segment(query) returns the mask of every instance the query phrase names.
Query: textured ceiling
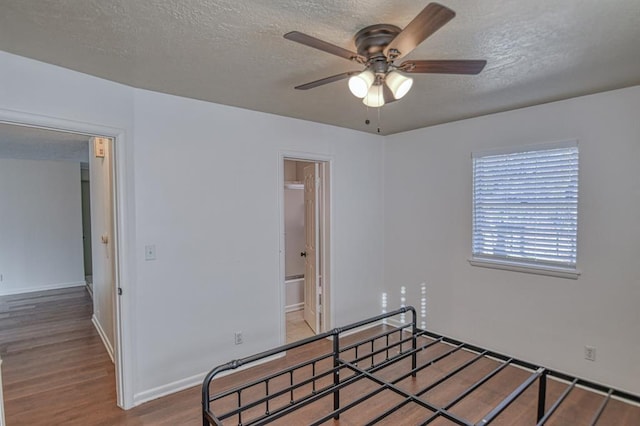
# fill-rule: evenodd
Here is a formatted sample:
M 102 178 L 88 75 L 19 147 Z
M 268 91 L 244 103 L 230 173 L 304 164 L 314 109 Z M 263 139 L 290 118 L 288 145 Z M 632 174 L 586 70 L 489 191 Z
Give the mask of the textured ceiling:
M 163 0 L 67 0 L 63 1 L 3 0 L 0 4 L 0 49 L 137 87 L 375 133 L 378 123 L 378 110 L 367 108 L 349 93 L 345 80 L 306 91 L 292 89 L 297 85 L 345 71 L 362 69 L 357 64 L 284 39 L 283 34 L 294 29 L 354 51 L 353 35 L 364 26 L 382 22 L 404 27 L 429 1 L 401 0 L 190 0 L 174 2 Z M 458 15 L 404 59 L 487 59 L 488 65 L 479 76 L 435 75 L 414 75 L 414 86 L 405 98 L 381 108 L 379 122 L 384 135 L 449 121 L 623 87 L 640 84 L 640 0 L 482 0 L 441 0 L 442 4 L 454 10 Z

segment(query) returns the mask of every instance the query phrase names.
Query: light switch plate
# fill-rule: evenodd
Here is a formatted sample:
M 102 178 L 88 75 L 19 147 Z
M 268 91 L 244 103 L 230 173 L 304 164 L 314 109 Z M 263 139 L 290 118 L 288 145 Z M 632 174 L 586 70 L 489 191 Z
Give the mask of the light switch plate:
M 105 138 L 95 137 L 94 140 L 94 149 L 95 157 L 98 158 L 104 158 L 106 154 L 106 140 Z

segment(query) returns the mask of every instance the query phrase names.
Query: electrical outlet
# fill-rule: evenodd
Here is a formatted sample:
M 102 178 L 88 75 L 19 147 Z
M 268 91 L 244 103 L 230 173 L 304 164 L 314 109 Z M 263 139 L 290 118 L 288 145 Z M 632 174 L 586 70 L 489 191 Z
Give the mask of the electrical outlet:
M 591 361 L 595 361 L 596 357 L 596 348 L 592 346 L 585 346 L 584 349 L 584 358 L 587 360 Z
M 0 282 L 4 281 L 3 280 L 3 274 L 0 274 Z
M 242 344 L 243 342 L 243 336 L 242 332 L 238 332 L 234 333 L 235 344 L 238 345 Z
M 146 245 L 145 248 L 145 260 L 149 261 L 151 260 L 155 260 L 156 258 L 156 246 L 154 245 Z

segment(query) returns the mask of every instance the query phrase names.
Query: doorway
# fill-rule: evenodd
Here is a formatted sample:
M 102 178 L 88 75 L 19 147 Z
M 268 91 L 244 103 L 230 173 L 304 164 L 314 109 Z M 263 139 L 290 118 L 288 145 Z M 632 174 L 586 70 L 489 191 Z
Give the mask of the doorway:
M 131 405 L 125 397 L 122 365 L 121 324 L 119 300 L 116 296 L 118 285 L 119 257 L 117 243 L 116 188 L 115 141 L 122 133 L 116 129 L 104 128 L 97 126 L 0 110 L 0 130 L 5 129 L 14 142 L 10 149 L 15 152 L 19 143 L 36 142 L 23 151 L 41 152 L 42 160 L 57 159 L 61 162 L 77 163 L 78 236 L 77 259 L 79 274 L 93 281 L 93 306 L 91 319 L 115 367 L 116 405 L 125 408 Z M 77 146 L 65 144 L 70 141 L 76 143 L 82 141 L 86 157 L 82 161 L 63 157 L 78 152 Z M 102 148 L 103 156 L 98 156 L 97 146 Z M 88 235 L 92 227 L 94 238 Z M 37 138 L 38 133 L 44 136 L 41 140 Z M 94 136 L 96 133 L 110 136 Z M 89 224 L 81 223 L 89 219 Z
M 329 296 L 330 280 L 330 237 L 330 161 L 325 159 L 309 158 L 298 156 L 282 156 L 283 181 L 282 225 L 284 241 L 284 272 L 281 276 L 284 290 L 285 342 L 296 341 L 328 330 L 330 326 L 330 300 Z
M 81 163 L 81 193 L 82 215 L 82 229 L 83 251 L 83 259 L 85 280 L 87 288 L 91 296 L 93 297 L 92 249 L 91 226 L 91 214 L 90 175 L 89 164 Z

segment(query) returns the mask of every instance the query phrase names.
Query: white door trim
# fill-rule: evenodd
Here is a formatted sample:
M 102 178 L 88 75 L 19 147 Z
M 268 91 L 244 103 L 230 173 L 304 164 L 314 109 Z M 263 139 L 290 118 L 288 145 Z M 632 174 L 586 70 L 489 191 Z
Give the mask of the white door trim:
M 319 249 L 324 246 L 321 241 L 320 227 L 325 218 L 320 215 L 322 203 L 319 199 L 323 194 L 324 184 L 321 180 L 320 173 L 320 164 L 324 167 L 324 163 L 314 162 L 305 162 L 303 167 L 304 173 L 303 177 L 304 181 L 304 256 L 304 292 L 303 317 L 314 333 L 317 334 L 323 331 L 323 327 L 319 320 L 322 316 L 319 301 L 323 294 L 317 290 L 321 285 L 323 255 Z
M 133 380 L 132 327 L 127 326 L 130 324 L 133 290 L 126 287 L 127 281 L 124 277 L 130 277 L 134 263 L 127 251 L 127 247 L 133 247 L 133 242 L 126 239 L 133 234 L 128 231 L 129 227 L 127 205 L 127 186 L 128 182 L 125 151 L 126 133 L 124 129 L 110 127 L 92 123 L 79 122 L 65 119 L 0 108 L 0 123 L 11 124 L 61 131 L 113 138 L 115 155 L 112 173 L 114 195 L 113 204 L 115 235 L 114 247 L 115 253 L 115 292 L 117 288 L 122 288 L 127 297 L 116 297 L 114 317 L 115 324 L 115 360 L 117 405 L 125 410 L 133 407 Z
M 286 343 L 286 321 L 285 306 L 286 302 L 285 285 L 285 258 L 284 254 L 285 248 L 284 229 L 284 160 L 294 160 L 314 162 L 322 162 L 326 164 L 325 179 L 327 181 L 328 199 L 325 207 L 324 220 L 327 228 L 320 237 L 324 240 L 322 246 L 324 261 L 323 270 L 319 272 L 323 275 L 323 301 L 321 330 L 326 332 L 334 326 L 334 299 L 331 295 L 333 291 L 334 274 L 333 269 L 334 262 L 333 255 L 333 209 L 333 170 L 334 156 L 328 155 L 296 151 L 283 151 L 278 154 L 278 193 L 279 225 L 278 242 L 279 254 L 279 272 L 278 289 L 280 305 L 277 315 L 279 319 L 281 343 Z

